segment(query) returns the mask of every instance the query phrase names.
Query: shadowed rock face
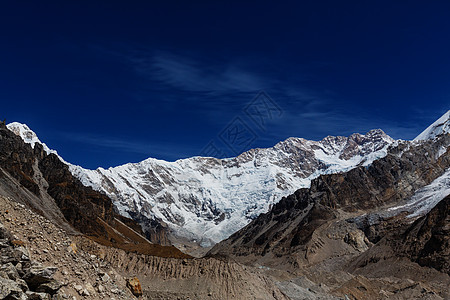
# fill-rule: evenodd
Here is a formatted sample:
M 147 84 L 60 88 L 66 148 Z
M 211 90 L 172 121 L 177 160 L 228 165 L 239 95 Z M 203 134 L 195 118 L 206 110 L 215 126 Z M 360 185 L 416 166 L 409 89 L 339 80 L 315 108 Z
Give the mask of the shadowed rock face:
M 346 213 L 360 211 L 364 212 L 377 209 L 385 205 L 397 203 L 408 198 L 418 189 L 430 183 L 445 172 L 450 166 L 450 150 L 442 154 L 441 148 L 450 144 L 450 134 L 445 134 L 434 140 L 421 143 L 415 143 L 405 142 L 389 149 L 389 153 L 386 157 L 376 161 L 367 168 L 359 167 L 342 174 L 324 175 L 312 181 L 310 189 L 300 189 L 290 196 L 284 198 L 267 213 L 261 215 L 245 227 L 226 240 L 216 245 L 208 254 L 215 255 L 222 255 L 243 256 L 251 254 L 263 256 L 269 253 L 279 256 L 304 250 L 313 233 L 322 225 L 336 218 L 339 211 Z M 433 239 L 426 249 L 432 248 Z
M 111 222 L 115 215 L 112 203 L 108 197 L 83 186 L 78 180 L 73 177 L 64 163 L 63 164 L 55 154 L 46 155 L 39 163 L 39 168 L 47 182 L 49 183 L 48 192 L 55 200 L 67 220 L 76 228 L 84 233 L 93 234 L 104 234 L 97 222 L 97 217 L 101 218 L 107 222 Z
M 46 154 L 41 144 L 36 143 L 34 149 L 29 145 L 24 143 L 20 137 L 8 130 L 4 124 L 0 124 L 0 178 L 1 190 L 8 191 L 10 196 L 26 195 L 25 189 L 33 194 L 25 197 L 20 200 L 39 211 L 54 221 L 58 219 L 56 223 L 65 223 L 68 227 L 72 226 L 77 230 L 92 237 L 96 241 L 109 246 L 117 247 L 127 250 L 167 257 L 189 257 L 173 247 L 166 247 L 151 244 L 142 237 L 141 227 L 134 221 L 119 215 L 114 211 L 114 207 L 109 197 L 84 185 L 71 174 L 67 165 L 62 162 L 55 154 Z M 160 232 L 160 239 L 164 240 L 164 232 Z M 46 213 L 49 209 L 53 210 L 52 214 Z
M 446 273 L 450 275 L 450 196 L 448 196 L 440 202 L 426 215 L 418 219 L 398 238 L 393 238 L 390 242 L 394 250 L 398 255 L 407 257 L 423 266 L 429 266 Z
M 17 136 L 7 129 L 4 124 L 0 124 L 0 166 L 16 179 L 26 188 L 34 194 L 39 196 L 39 187 L 33 180 L 34 173 L 33 166 L 36 160 L 33 150 L 30 145 L 26 145 L 19 136 Z
M 410 197 L 417 189 L 430 183 L 445 172 L 450 165 L 450 151 L 439 156 L 442 147 L 446 148 L 450 143 L 450 135 L 446 134 L 437 140 L 418 144 L 408 142 L 400 143 L 397 147 L 390 148 L 387 156 L 376 161 L 368 168 L 359 167 L 342 174 L 322 176 L 312 182 L 309 194 L 322 204 L 334 208 L 341 208 L 347 211 L 354 211 L 358 209 L 372 209 L 387 204 L 396 203 Z
M 30 145 L 24 143 L 22 139 L 10 131 L 3 125 L 1 125 L 0 132 L 0 166 L 12 176 L 19 181 L 21 185 L 30 191 L 38 197 L 41 197 L 41 190 L 38 183 L 35 180 L 36 172 L 40 172 L 47 183 L 45 187 L 47 193 L 54 199 L 67 221 L 78 230 L 84 233 L 91 234 L 103 234 L 96 221 L 98 216 L 108 222 L 112 220 L 115 214 L 113 210 L 113 206 L 109 198 L 89 188 L 84 187 L 78 180 L 73 177 L 69 171 L 67 166 L 60 161 L 57 156 L 53 154 L 47 155 L 40 144 L 36 144 L 33 150 Z M 38 169 L 32 167 L 37 163 Z
M 384 231 L 383 236 L 376 244 L 367 251 L 352 260 L 346 267 L 348 271 L 364 274 L 370 274 L 385 269 L 392 271 L 395 270 L 395 263 L 403 258 L 407 258 L 413 262 L 417 263 L 421 266 L 434 268 L 439 271 L 450 275 L 450 196 L 447 196 L 425 215 L 419 218 L 411 224 L 407 224 L 398 219 L 391 219 L 386 221 L 393 229 L 389 231 Z M 406 273 L 411 272 L 406 268 L 400 268 L 401 272 Z M 391 225 L 396 222 L 395 226 Z M 425 272 L 429 273 L 429 269 Z

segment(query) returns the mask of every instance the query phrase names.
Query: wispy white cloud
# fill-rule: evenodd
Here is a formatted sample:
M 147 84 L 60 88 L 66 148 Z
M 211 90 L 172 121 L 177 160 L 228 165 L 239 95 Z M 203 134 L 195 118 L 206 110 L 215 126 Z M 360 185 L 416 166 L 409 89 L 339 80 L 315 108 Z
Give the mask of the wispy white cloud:
M 232 61 L 214 59 L 213 56 L 194 58 L 188 54 L 179 55 L 169 51 L 161 51 L 133 50 L 120 53 L 121 59 L 129 65 L 136 74 L 146 79 L 151 90 L 164 90 L 165 98 L 161 101 L 178 103 L 183 102 L 189 102 L 193 104 L 192 108 L 203 113 L 204 117 L 214 121 L 227 123 L 247 105 L 260 90 L 264 90 L 277 102 L 284 112 L 283 117 L 272 124 L 269 131 L 261 135 L 261 139 L 278 138 L 282 136 L 292 136 L 322 138 L 329 134 L 337 134 L 346 135 L 356 132 L 363 133 L 375 128 L 380 128 L 395 138 L 411 139 L 423 129 L 421 125 L 408 123 L 411 119 L 396 120 L 392 118 L 388 119 L 373 112 L 367 111 L 367 107 L 354 103 L 350 104 L 338 99 L 342 99 L 342 95 L 337 95 L 331 90 L 315 90 L 308 88 L 306 82 L 282 80 L 278 71 L 259 73 L 249 65 L 243 65 Z M 307 74 L 296 74 L 296 78 L 308 78 Z
M 127 57 L 132 64 L 135 70 L 141 75 L 147 78 L 167 85 L 173 88 L 190 92 L 213 93 L 248 92 L 255 92 L 262 89 L 266 89 L 272 86 L 273 82 L 261 76 L 238 67 L 231 63 L 221 64 L 214 62 L 207 63 L 185 57 L 167 53 L 151 54 L 139 52 Z

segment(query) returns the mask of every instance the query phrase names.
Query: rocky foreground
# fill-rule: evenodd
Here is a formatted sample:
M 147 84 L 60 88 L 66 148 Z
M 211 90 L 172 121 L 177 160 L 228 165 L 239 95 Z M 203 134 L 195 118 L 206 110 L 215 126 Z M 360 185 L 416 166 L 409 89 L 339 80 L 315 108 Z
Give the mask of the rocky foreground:
M 50 221 L 26 208 L 23 204 L 16 203 L 4 197 L 0 197 L 0 221 L 2 225 L 0 232 L 2 239 L 2 262 L 1 270 L 7 270 L 7 272 L 0 272 L 2 297 L 8 299 L 56 299 L 130 299 L 134 297 L 129 288 L 126 287 L 126 278 L 120 275 L 103 260 L 80 249 L 77 245 L 84 239 L 80 236 L 70 236 L 63 230 L 58 228 Z
M 3 225 L 2 231 L 9 239 L 2 239 L 2 258 L 0 270 L 9 270 L 0 273 L 0 286 L 3 299 L 134 299 L 138 298 L 143 299 L 288 299 L 270 279 L 256 270 L 239 264 L 210 258 L 206 259 L 187 259 L 165 258 L 134 253 L 129 253 L 123 250 L 101 245 L 82 235 L 73 235 L 55 226 L 52 222 L 11 199 L 0 197 L 0 221 Z M 26 277 L 31 268 L 44 276 L 42 284 L 36 285 Z M 23 257 L 15 258 L 18 254 L 24 253 Z

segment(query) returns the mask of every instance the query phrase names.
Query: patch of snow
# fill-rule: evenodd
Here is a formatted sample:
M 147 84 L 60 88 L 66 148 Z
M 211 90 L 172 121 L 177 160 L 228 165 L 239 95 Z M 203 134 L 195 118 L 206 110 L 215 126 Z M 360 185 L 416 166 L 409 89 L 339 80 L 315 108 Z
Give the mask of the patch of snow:
M 389 212 L 394 215 L 404 211 L 411 212 L 407 217 L 413 218 L 421 216 L 426 214 L 433 208 L 443 199 L 450 194 L 450 168 L 442 175 L 436 179 L 431 183 L 415 192 L 415 194 L 408 200 L 406 204 L 399 206 L 393 207 L 388 209 Z
M 435 159 L 437 159 L 441 157 L 445 152 L 446 154 L 447 148 L 443 146 L 442 145 L 438 152 Z

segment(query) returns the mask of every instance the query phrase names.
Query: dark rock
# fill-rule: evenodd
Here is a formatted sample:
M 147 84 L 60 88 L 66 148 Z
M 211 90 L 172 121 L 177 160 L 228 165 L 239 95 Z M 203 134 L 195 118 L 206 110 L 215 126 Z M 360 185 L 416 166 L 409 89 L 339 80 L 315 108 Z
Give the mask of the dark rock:
M 38 286 L 42 284 L 51 282 L 53 278 L 53 276 L 57 270 L 57 268 L 55 267 L 43 267 L 39 264 L 35 264 L 30 267 L 27 271 L 23 278 L 27 283 L 30 288 L 30 289 L 35 290 Z
M 393 238 L 389 239 L 393 249 L 398 255 L 407 257 L 421 265 L 431 267 L 450 275 L 450 196 L 447 197 L 441 201 L 426 215 L 417 220 L 399 237 L 394 236 Z
M 28 300 L 51 300 L 52 298 L 49 294 L 37 292 L 29 291 L 25 293 L 27 294 L 26 295 Z
M 34 194 L 38 196 L 40 195 L 39 187 L 33 180 L 34 171 L 33 166 L 36 160 L 33 150 L 30 145 L 24 143 L 23 140 L 5 127 L 6 128 L 0 128 L 0 136 L 1 140 L 0 147 L 0 166 L 6 170 L 11 175 L 19 181 L 23 186 Z
M 40 285 L 36 288 L 36 292 L 44 292 L 53 295 L 58 292 L 62 285 L 56 280 L 53 279 L 48 282 Z

